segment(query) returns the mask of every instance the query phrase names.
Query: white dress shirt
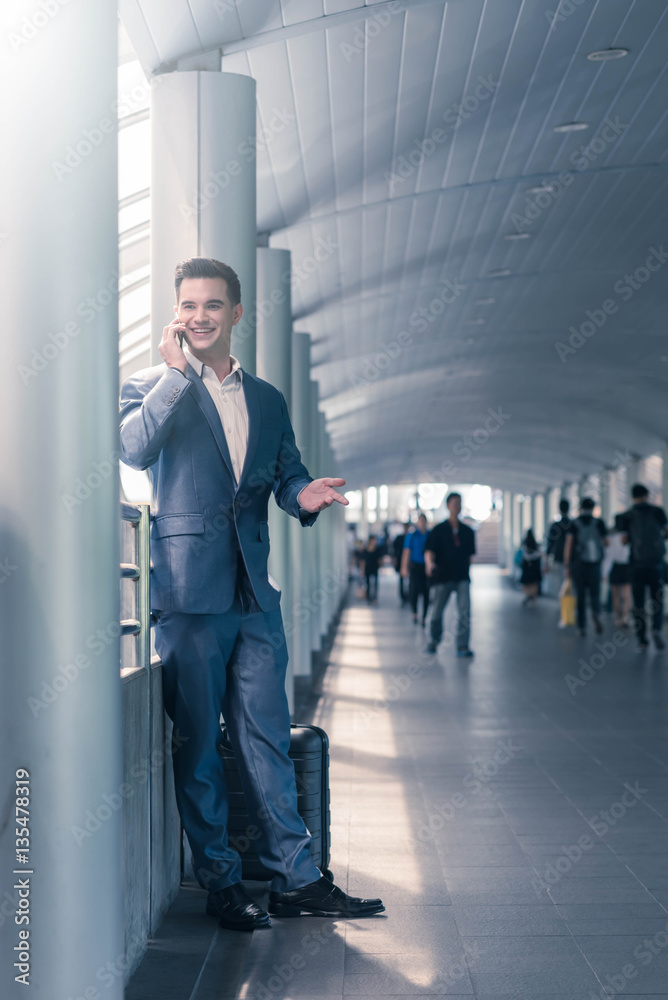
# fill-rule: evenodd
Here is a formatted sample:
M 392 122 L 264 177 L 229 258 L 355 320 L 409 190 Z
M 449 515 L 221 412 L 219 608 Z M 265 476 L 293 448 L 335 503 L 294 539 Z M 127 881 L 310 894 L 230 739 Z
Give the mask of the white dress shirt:
M 231 370 L 227 377 L 221 382 L 213 369 L 203 363 L 192 354 L 184 344 L 183 350 L 189 364 L 202 379 L 215 405 L 220 418 L 230 454 L 234 476 L 237 483 L 240 479 L 247 451 L 249 421 L 243 385 L 243 371 L 238 360 L 230 355 Z

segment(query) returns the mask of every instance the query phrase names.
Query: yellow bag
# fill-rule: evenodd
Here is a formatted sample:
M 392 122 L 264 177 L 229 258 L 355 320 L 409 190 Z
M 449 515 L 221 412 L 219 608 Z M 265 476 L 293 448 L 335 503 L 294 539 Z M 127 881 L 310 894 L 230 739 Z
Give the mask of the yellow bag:
M 577 601 L 572 588 L 570 579 L 564 581 L 560 593 L 560 610 L 562 623 L 567 626 L 574 626 L 576 623 L 576 613 Z

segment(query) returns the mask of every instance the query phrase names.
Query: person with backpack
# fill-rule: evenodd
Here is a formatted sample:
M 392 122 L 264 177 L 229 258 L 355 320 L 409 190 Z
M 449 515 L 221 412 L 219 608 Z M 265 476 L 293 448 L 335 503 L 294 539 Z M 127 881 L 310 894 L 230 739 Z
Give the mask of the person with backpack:
M 630 546 L 630 563 L 633 600 L 633 619 L 640 651 L 648 649 L 647 632 L 647 615 L 645 609 L 646 590 L 649 590 L 652 603 L 652 633 L 656 649 L 665 649 L 665 643 L 661 635 L 663 617 L 664 561 L 668 519 L 663 509 L 649 503 L 649 490 L 643 485 L 638 483 L 633 485 L 631 493 L 633 504 L 631 508 L 620 516 L 620 527 L 624 534 L 624 539 Z
M 560 519 L 552 523 L 547 534 L 547 545 L 546 550 L 548 574 L 547 579 L 550 594 L 559 596 L 564 580 L 564 552 L 567 532 L 572 522 L 569 513 L 570 506 L 567 498 L 562 498 L 559 503 Z M 559 627 L 563 629 L 567 625 L 560 616 Z
M 577 600 L 577 624 L 579 635 L 584 636 L 586 632 L 586 620 L 587 594 L 589 594 L 593 619 L 597 634 L 601 634 L 603 630 L 600 614 L 600 597 L 601 565 L 607 540 L 607 530 L 603 521 L 593 516 L 595 501 L 587 496 L 581 500 L 579 516 L 572 521 L 567 533 L 564 551 L 564 567 L 566 576 L 571 578 L 575 588 Z

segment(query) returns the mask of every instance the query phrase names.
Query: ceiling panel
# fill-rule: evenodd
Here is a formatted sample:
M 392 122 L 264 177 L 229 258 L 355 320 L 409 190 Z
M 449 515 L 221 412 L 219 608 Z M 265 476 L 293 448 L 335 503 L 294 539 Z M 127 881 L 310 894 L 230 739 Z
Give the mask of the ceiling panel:
M 321 247 L 329 247 L 317 270 L 296 280 L 292 297 L 296 328 L 312 335 L 312 362 L 340 466 L 352 486 L 420 479 L 453 457 L 453 448 L 499 405 L 511 415 L 496 435 L 457 471 L 465 479 L 528 491 L 579 477 L 629 451 L 644 455 L 661 446 L 668 426 L 667 261 L 639 283 L 633 276 L 653 247 L 661 248 L 668 221 L 667 115 L 668 6 L 661 0 L 598 0 L 569 6 L 551 28 L 544 0 L 421 0 L 393 7 L 371 2 L 363 10 L 351 0 L 236 0 L 229 12 L 205 0 L 125 0 L 127 28 L 145 67 L 223 46 L 223 70 L 252 74 L 257 80 L 259 130 L 282 108 L 290 120 L 258 151 L 258 230 L 270 234 L 270 245 L 290 249 L 295 269 Z M 599 316 L 606 299 L 617 307 L 573 349 L 562 350 L 572 333 Z M 615 46 L 629 48 L 626 58 L 595 63 L 588 53 Z M 557 134 L 554 126 L 577 120 L 588 123 L 584 131 Z M 404 330 L 411 343 L 387 352 Z

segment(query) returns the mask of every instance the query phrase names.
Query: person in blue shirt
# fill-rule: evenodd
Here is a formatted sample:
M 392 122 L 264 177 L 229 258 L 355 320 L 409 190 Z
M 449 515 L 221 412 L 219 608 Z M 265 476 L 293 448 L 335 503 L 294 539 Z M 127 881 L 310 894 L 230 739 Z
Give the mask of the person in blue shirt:
M 409 600 L 413 613 L 413 623 L 418 624 L 418 598 L 422 595 L 422 627 L 425 627 L 429 601 L 429 590 L 425 567 L 425 558 L 424 553 L 427 534 L 427 520 L 425 514 L 419 514 L 416 530 L 405 537 L 404 547 L 402 559 L 402 576 L 409 579 Z

